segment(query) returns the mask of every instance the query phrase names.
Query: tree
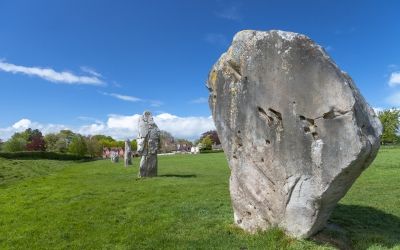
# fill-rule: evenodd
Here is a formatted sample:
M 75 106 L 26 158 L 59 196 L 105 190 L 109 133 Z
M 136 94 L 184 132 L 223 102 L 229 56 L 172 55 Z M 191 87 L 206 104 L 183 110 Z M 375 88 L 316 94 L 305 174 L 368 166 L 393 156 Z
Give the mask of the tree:
M 0 152 L 2 149 L 2 147 L 4 143 L 3 142 L 1 138 L 0 141 Z
M 57 152 L 58 150 L 57 146 L 57 142 L 59 139 L 59 138 L 56 134 L 52 133 L 48 133 L 44 138 L 46 145 L 47 152 L 48 151 L 53 152 Z
M 398 142 L 398 138 L 397 133 L 399 129 L 400 121 L 399 123 L 400 114 L 400 110 L 396 109 L 392 108 L 394 109 L 389 109 L 382 111 L 378 113 L 378 116 L 383 126 L 383 132 L 381 138 L 381 143 L 385 144 L 388 143 L 394 143 Z
M 215 143 L 217 145 L 221 144 L 220 140 L 219 139 L 218 134 L 216 130 L 212 130 L 208 131 L 202 134 L 200 138 L 200 143 L 205 137 L 210 136 L 210 138 L 212 141 L 212 143 Z
M 9 152 L 13 152 L 24 151 L 26 148 L 27 141 L 24 138 L 20 137 L 16 136 L 18 137 L 13 137 L 8 140 L 8 141 L 4 143 L 3 148 L 4 151 Z
M 137 151 L 137 141 L 136 140 L 132 140 L 131 143 L 131 150 L 133 151 Z
M 201 142 L 201 143 L 203 146 L 202 145 L 202 150 L 210 150 L 212 149 L 213 141 L 212 142 L 211 136 L 207 135 L 209 136 L 204 137 Z
M 72 139 L 70 145 L 69 143 L 68 151 L 73 154 L 75 154 L 79 156 L 83 156 L 86 155 L 87 151 L 87 146 L 84 137 L 80 135 L 75 135 Z
M 103 152 L 103 148 L 99 141 L 95 138 L 97 137 L 86 137 L 87 152 L 92 158 L 97 157 L 101 157 Z
M 26 146 L 26 149 L 29 151 L 45 151 L 46 149 L 46 145 L 45 141 L 43 137 L 40 132 L 40 134 L 34 135 L 30 138 L 30 140 Z
M 160 152 L 164 153 L 171 152 L 175 150 L 176 150 L 176 146 L 174 137 L 168 132 L 166 131 L 161 130 L 160 133 Z

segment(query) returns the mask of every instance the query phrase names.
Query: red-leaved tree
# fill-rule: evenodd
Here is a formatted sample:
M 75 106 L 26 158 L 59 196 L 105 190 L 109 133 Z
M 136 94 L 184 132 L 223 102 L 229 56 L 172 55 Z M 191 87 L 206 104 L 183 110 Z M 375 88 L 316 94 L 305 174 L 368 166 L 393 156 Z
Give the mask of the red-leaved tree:
M 36 134 L 32 136 L 31 137 L 29 142 L 26 146 L 27 150 L 30 151 L 45 151 L 46 149 L 46 144 L 44 138 L 41 133 L 40 134 Z

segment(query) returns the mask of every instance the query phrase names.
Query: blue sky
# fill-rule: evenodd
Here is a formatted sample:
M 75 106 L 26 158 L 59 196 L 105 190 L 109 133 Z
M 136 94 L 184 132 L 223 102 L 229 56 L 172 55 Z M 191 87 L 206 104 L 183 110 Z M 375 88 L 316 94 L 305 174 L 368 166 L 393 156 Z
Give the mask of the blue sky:
M 6 139 L 14 132 L 30 127 L 40 128 L 47 133 L 63 128 L 69 128 L 85 134 L 104 133 L 119 138 L 134 137 L 137 117 L 146 109 L 153 111 L 161 128 L 169 131 L 178 137 L 195 138 L 203 131 L 213 128 L 210 112 L 206 100 L 208 93 L 205 83 L 208 72 L 213 64 L 228 47 L 235 33 L 244 29 L 268 30 L 278 29 L 305 34 L 324 47 L 342 70 L 347 71 L 353 78 L 370 105 L 376 108 L 386 108 L 400 105 L 400 27 L 398 17 L 399 1 L 231 1 L 216 0 L 204 1 L 135 1 L 75 0 L 55 1 L 5 0 L 0 3 L 0 138 Z

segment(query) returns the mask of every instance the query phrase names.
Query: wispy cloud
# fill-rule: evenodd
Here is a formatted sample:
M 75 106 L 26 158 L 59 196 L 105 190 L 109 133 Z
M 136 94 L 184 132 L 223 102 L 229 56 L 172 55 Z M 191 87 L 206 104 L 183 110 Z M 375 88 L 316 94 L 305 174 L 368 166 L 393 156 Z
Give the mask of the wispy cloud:
M 213 33 L 209 33 L 208 35 L 207 33 L 204 39 L 206 42 L 215 45 L 220 45 L 222 46 L 227 45 L 228 40 L 227 39 L 223 34 Z
M 151 108 L 152 107 L 159 107 L 163 105 L 164 103 L 162 101 L 156 100 L 149 100 Z
M 84 66 L 82 66 L 80 67 L 82 71 L 89 74 L 100 78 L 101 77 L 103 76 L 94 69 L 90 67 Z
M 105 84 L 99 77 L 94 75 L 86 76 L 81 76 L 65 71 L 58 72 L 53 69 L 49 68 L 35 67 L 29 67 L 25 66 L 17 65 L 0 60 L 0 71 L 2 71 L 14 74 L 23 74 L 31 76 L 35 76 L 46 80 L 54 83 L 73 84 L 98 85 L 97 86 Z
M 236 2 L 237 3 L 225 4 L 222 3 L 220 4 L 224 6 L 221 9 L 216 12 L 215 13 L 216 16 L 220 18 L 227 19 L 227 20 L 240 21 L 242 18 L 242 16 L 240 12 L 240 7 L 241 7 L 240 3 Z
M 134 102 L 141 102 L 146 104 L 150 106 L 151 107 L 159 107 L 165 104 L 162 101 L 158 100 L 149 100 L 136 97 L 128 95 L 124 95 L 116 93 L 112 93 L 104 92 L 99 91 L 99 93 L 103 95 L 112 97 L 123 101 Z
M 117 99 L 124 100 L 122 101 L 136 102 L 143 101 L 142 99 L 132 96 L 124 95 L 115 93 L 99 92 L 104 95 L 113 97 Z
M 208 98 L 204 97 L 201 97 L 190 101 L 190 103 L 195 104 L 203 104 L 208 102 Z
M 400 85 L 400 71 L 396 71 L 398 72 L 392 72 L 390 76 L 388 84 L 389 84 L 389 86 L 393 87 L 399 85 Z

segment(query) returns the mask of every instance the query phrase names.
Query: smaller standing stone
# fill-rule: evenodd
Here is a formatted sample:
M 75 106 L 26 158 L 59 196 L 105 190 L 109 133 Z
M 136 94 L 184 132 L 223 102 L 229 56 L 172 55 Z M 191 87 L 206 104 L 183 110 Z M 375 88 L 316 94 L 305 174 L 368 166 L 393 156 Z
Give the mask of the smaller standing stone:
M 129 139 L 128 138 L 125 142 L 125 146 L 124 157 L 125 167 L 129 166 L 127 165 L 132 165 L 132 158 L 131 143 Z
M 160 131 L 155 123 L 151 114 L 149 111 L 145 111 L 142 116 L 139 120 L 139 129 L 137 142 L 138 146 L 138 152 L 141 156 L 140 166 L 139 177 L 150 177 L 157 176 L 157 168 L 158 164 L 157 159 L 157 153 L 159 145 L 160 135 Z
M 114 151 L 115 150 L 112 150 L 111 155 L 111 162 L 116 163 L 120 162 L 119 161 L 119 157 L 118 152 Z

